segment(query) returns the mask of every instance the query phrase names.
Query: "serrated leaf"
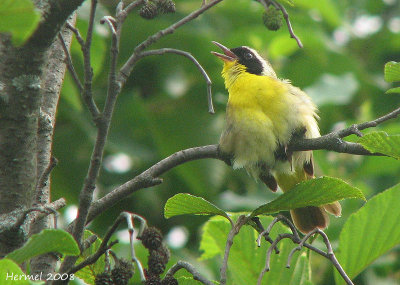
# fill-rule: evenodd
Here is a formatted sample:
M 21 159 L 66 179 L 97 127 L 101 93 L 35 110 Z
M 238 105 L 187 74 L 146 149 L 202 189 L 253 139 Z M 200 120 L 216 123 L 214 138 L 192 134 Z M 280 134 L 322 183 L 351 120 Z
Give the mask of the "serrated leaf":
M 265 264 L 266 251 L 270 245 L 266 242 L 262 242 L 261 247 L 257 246 L 256 241 L 258 234 L 251 226 L 243 226 L 240 230 L 238 235 L 234 238 L 228 261 L 228 284 L 257 284 L 257 279 Z M 286 266 L 288 255 L 296 245 L 289 240 L 284 239 L 277 245 L 280 251 L 279 255 L 272 254 L 271 259 L 271 270 L 265 274 L 262 280 L 262 284 L 274 285 L 289 284 L 307 284 L 305 283 L 292 283 L 298 281 L 292 275 L 299 270 L 302 271 L 304 268 L 297 269 L 298 263 L 297 261 L 300 254 L 296 253 L 292 258 L 291 268 L 287 269 Z M 221 217 L 214 216 L 207 222 L 203 228 L 200 246 L 200 250 L 204 251 L 201 257 L 203 259 L 208 259 L 217 256 L 223 257 L 225 249 L 227 237 L 231 227 L 230 223 Z M 278 223 L 273 228 L 270 236 L 274 239 L 280 233 L 285 233 L 289 232 L 288 228 Z M 264 216 L 260 218 L 261 223 L 266 227 L 272 222 L 273 217 Z M 234 214 L 231 219 L 235 219 L 241 214 Z
M 43 254 L 50 252 L 56 252 L 67 255 L 77 255 L 80 253 L 79 248 L 76 242 L 72 236 L 64 230 L 52 229 L 46 229 L 38 234 L 32 235 L 24 245 L 24 246 L 14 251 L 6 256 L 8 258 L 13 260 L 19 264 L 35 256 Z
M 105 266 L 104 257 L 100 257 L 95 263 L 85 267 L 74 274 L 78 277 L 83 280 L 88 284 L 94 284 L 95 282 L 95 276 L 100 273 L 104 271 Z M 101 244 L 102 241 L 99 237 L 90 247 L 83 252 L 80 256 L 77 261 L 77 265 L 78 264 L 97 251 Z M 87 239 L 94 233 L 88 230 L 85 230 L 84 235 L 84 239 Z
M 278 212 L 283 210 L 287 210 L 309 206 L 317 206 L 332 203 L 336 201 L 348 198 L 359 198 L 365 200 L 363 193 L 358 189 L 337 178 L 327 177 L 321 177 L 301 182 L 289 191 L 284 193 L 276 199 L 268 203 L 261 206 L 252 212 L 251 216 L 256 216 L 262 214 L 269 214 Z
M 385 94 L 400 93 L 400 87 L 394 87 L 396 88 L 392 88 L 386 91 Z
M 400 184 L 399 184 L 371 198 L 360 210 L 350 216 L 346 222 L 339 236 L 339 249 L 337 252 L 337 257 L 345 272 L 352 278 L 356 277 L 361 272 L 369 265 L 392 248 L 400 243 L 400 229 L 399 225 L 400 215 Z M 342 278 L 335 272 L 336 284 L 345 284 Z
M 33 2 L 29 0 L 4 0 L 0 2 L 0 32 L 8 33 L 12 33 L 12 40 L 14 45 L 21 45 L 32 33 L 35 29 L 40 20 L 40 16 L 39 12 L 35 8 Z
M 209 202 L 203 198 L 195 196 L 185 193 L 180 193 L 168 199 L 165 205 L 164 210 L 164 217 L 168 218 L 179 215 L 189 214 L 202 215 L 219 215 L 228 218 L 228 214 L 213 204 Z
M 384 132 L 373 132 L 368 134 L 367 134 L 360 138 L 358 142 L 367 150 L 373 153 L 381 153 L 392 157 L 400 160 L 400 135 L 389 135 Z
M 398 62 L 391 61 L 391 62 L 386 63 L 384 69 L 384 75 L 385 81 L 390 82 L 395 82 L 400 81 L 400 63 Z

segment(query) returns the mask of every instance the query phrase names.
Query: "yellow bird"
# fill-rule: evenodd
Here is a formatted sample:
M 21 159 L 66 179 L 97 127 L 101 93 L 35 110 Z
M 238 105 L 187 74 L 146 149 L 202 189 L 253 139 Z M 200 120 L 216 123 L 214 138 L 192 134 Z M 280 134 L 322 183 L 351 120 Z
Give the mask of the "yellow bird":
M 297 183 L 314 177 L 312 151 L 305 151 L 288 153 L 287 146 L 292 137 L 316 138 L 320 136 L 317 120 L 316 107 L 309 96 L 286 80 L 279 79 L 269 62 L 264 59 L 254 50 L 245 46 L 230 49 L 217 42 L 212 42 L 221 49 L 224 53 L 211 52 L 224 61 L 222 73 L 229 96 L 226 112 L 226 125 L 220 139 L 219 146 L 222 152 L 232 157 L 234 169 L 245 168 L 248 173 L 264 182 L 273 191 L 277 191 L 278 184 L 284 193 L 294 187 Z M 342 215 L 340 203 L 336 202 L 318 207 L 310 206 L 292 210 L 291 215 L 294 223 L 301 232 L 307 233 L 317 228 L 323 229 L 327 227 L 330 221 L 326 211 L 338 216 Z

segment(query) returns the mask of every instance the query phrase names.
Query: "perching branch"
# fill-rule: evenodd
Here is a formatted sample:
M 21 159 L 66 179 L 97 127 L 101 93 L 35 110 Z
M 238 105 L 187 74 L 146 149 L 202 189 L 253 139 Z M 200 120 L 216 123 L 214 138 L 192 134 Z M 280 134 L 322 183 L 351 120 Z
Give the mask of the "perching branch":
M 98 215 L 129 195 L 141 189 L 151 187 L 163 183 L 159 176 L 179 165 L 189 161 L 201 159 L 212 158 L 217 159 L 229 163 L 226 156 L 218 151 L 218 145 L 209 145 L 191 148 L 177 152 L 154 165 L 131 180 L 116 188 L 105 196 L 94 202 L 91 206 L 88 216 L 87 223 L 91 221 Z M 353 143 L 342 140 L 343 137 L 353 134 L 355 129 L 361 130 L 375 126 L 386 121 L 397 117 L 400 113 L 400 108 L 399 108 L 375 120 L 355 125 L 345 129 L 327 134 L 321 137 L 312 139 L 295 139 L 289 144 L 288 149 L 295 151 L 318 150 L 327 150 L 344 153 L 359 155 L 382 155 L 371 153 L 365 149 L 358 143 Z
M 341 139 L 348 136 L 354 134 L 358 136 L 362 136 L 362 133 L 360 131 L 368 128 L 375 127 L 380 124 L 387 121 L 398 117 L 400 113 L 400 108 L 398 108 L 393 111 L 385 115 L 374 120 L 358 124 L 355 124 L 347 128 L 327 134 L 318 138 L 310 139 L 296 139 L 290 142 L 288 148 L 293 151 L 312 150 L 319 150 L 321 149 L 333 151 L 341 153 L 345 153 L 359 155 L 377 155 L 379 156 L 383 154 L 373 154 L 368 151 L 361 145 L 357 143 L 347 142 Z
M 214 283 L 208 280 L 198 272 L 194 266 L 187 262 L 183 261 L 178 261 L 177 263 L 170 268 L 166 274 L 166 276 L 172 276 L 178 271 L 183 268 L 187 270 L 190 274 L 192 274 L 194 280 L 196 280 L 206 285 L 214 285 Z

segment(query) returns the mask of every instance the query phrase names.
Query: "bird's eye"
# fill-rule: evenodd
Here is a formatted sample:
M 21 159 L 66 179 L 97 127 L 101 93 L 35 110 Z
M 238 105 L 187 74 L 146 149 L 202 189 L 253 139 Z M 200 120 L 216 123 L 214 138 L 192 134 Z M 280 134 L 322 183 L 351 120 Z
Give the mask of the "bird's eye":
M 248 60 L 252 59 L 253 58 L 253 54 L 251 53 L 245 53 L 244 56 L 245 59 Z

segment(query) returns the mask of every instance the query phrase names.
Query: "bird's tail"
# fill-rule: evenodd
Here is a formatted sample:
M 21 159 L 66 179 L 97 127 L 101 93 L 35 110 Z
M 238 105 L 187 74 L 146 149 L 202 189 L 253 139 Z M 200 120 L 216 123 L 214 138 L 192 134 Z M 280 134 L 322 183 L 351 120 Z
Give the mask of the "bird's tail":
M 303 233 L 308 233 L 312 231 L 317 228 L 321 229 L 325 229 L 329 224 L 329 217 L 327 213 L 328 212 L 336 216 L 341 216 L 341 206 L 339 202 L 335 202 L 333 203 L 324 205 L 319 207 L 311 206 L 306 206 L 308 207 L 294 209 L 290 211 L 293 221 L 296 227 Z M 285 192 L 291 189 L 298 183 L 305 180 L 311 179 L 315 176 L 309 171 L 309 165 L 305 165 L 304 168 L 297 168 L 294 172 L 288 173 L 282 173 L 276 174 L 276 179 L 281 189 Z

